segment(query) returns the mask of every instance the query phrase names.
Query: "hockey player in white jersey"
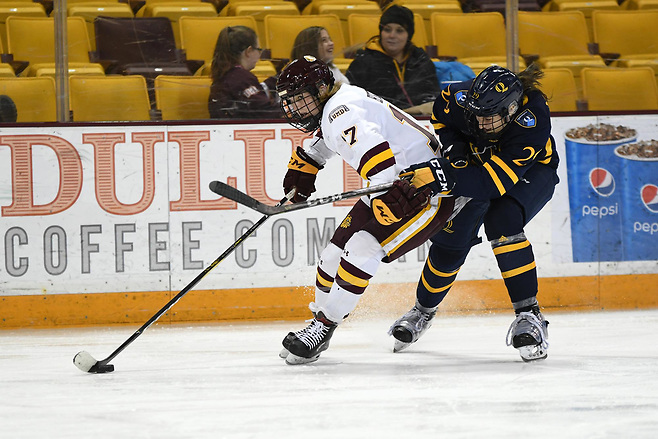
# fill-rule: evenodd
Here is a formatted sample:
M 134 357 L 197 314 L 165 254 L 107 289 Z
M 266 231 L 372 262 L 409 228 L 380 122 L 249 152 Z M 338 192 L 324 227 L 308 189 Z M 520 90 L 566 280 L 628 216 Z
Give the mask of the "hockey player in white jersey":
M 315 361 L 328 346 L 334 330 L 355 307 L 381 262 L 390 262 L 422 244 L 444 226 L 464 200 L 449 196 L 452 183 L 446 180 L 441 167 L 423 168 L 424 174 L 406 171 L 411 165 L 429 161 L 438 156 L 439 145 L 434 135 L 413 118 L 391 104 L 359 87 L 335 83 L 333 76 L 326 64 L 309 55 L 290 62 L 280 74 L 277 85 L 283 113 L 291 125 L 305 132 L 315 132 L 313 142 L 305 148 L 299 147 L 293 152 L 283 184 L 285 194 L 296 188 L 295 201 L 303 201 L 313 192 L 316 175 L 328 159 L 337 155 L 356 170 L 369 184 L 395 183 L 387 192 L 364 197 L 357 202 L 334 233 L 330 242 L 322 252 L 317 268 L 315 299 L 309 306 L 314 316 L 307 328 L 287 334 L 280 355 L 289 364 L 300 364 Z

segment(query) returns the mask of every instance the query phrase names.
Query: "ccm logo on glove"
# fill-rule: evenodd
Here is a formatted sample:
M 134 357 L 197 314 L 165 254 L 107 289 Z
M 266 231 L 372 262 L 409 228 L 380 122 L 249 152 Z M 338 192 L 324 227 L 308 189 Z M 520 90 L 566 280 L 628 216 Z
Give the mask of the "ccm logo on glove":
M 451 191 L 454 186 L 454 182 L 447 177 L 438 159 L 434 158 L 427 162 L 413 165 L 400 174 L 400 177 L 404 179 L 410 178 L 411 184 L 421 189 L 426 187 L 431 189 L 432 194 L 442 193 L 447 195 Z
M 316 189 L 314 183 L 316 179 L 316 175 L 322 167 L 310 157 L 301 147 L 297 147 L 289 160 L 288 169 L 283 181 L 284 193 L 289 193 L 292 189 L 296 189 L 295 195 L 292 200 L 294 202 L 301 202 L 306 200 Z

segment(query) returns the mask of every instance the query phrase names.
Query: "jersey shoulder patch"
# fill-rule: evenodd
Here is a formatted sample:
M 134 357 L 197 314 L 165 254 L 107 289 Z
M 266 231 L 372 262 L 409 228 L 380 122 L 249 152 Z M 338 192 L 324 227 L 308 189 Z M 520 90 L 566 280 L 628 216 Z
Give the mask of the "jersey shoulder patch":
M 460 90 L 455 93 L 454 96 L 455 101 L 460 107 L 464 107 L 464 105 L 466 98 L 467 94 L 467 90 Z
M 335 108 L 329 113 L 328 118 L 329 122 L 332 123 L 335 119 L 344 114 L 345 114 L 351 110 L 345 105 L 342 104 Z
M 534 128 L 537 122 L 536 117 L 529 109 L 525 109 L 520 115 L 515 118 L 515 122 L 521 126 L 525 128 Z

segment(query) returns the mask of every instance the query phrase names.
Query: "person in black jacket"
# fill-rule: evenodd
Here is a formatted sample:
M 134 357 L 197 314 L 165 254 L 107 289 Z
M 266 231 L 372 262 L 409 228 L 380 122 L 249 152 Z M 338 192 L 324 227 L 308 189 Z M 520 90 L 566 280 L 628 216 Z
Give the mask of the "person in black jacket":
M 380 33 L 369 40 L 364 48 L 358 50 L 346 73 L 351 84 L 356 85 L 385 99 L 396 106 L 412 114 L 431 114 L 431 106 L 440 91 L 434 64 L 426 52 L 411 42 L 414 32 L 414 17 L 412 11 L 405 7 L 393 4 L 385 10 L 381 17 L 379 25 Z

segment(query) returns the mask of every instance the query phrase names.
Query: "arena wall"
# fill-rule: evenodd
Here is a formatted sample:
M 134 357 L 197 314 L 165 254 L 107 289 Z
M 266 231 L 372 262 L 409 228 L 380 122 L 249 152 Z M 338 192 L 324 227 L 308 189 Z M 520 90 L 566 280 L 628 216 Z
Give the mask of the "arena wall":
M 281 183 L 292 148 L 309 138 L 285 124 L 200 124 L 158 124 L 136 125 L 104 124 L 0 128 L 0 229 L 2 240 L 0 255 L 0 328 L 51 327 L 82 325 L 142 324 L 198 275 L 259 218 L 258 213 L 220 198 L 207 188 L 211 180 L 225 181 L 265 203 L 274 204 L 282 197 Z M 579 155 L 588 148 L 569 140 L 568 132 L 601 123 L 636 131 L 626 144 L 658 140 L 658 115 L 553 117 L 553 133 L 561 159 L 559 184 L 552 202 L 530 223 L 526 231 L 535 252 L 540 280 L 540 301 L 543 307 L 560 311 L 646 308 L 658 306 L 658 201 L 645 197 L 643 206 L 629 206 L 625 181 L 641 176 L 643 194 L 658 185 L 658 162 L 646 156 L 638 160 L 596 181 L 595 190 L 605 197 L 588 203 L 585 186 L 575 184 L 574 168 L 592 178 L 592 169 L 603 169 L 603 148 L 609 153 L 620 141 L 601 141 L 594 156 Z M 241 320 L 307 319 L 318 255 L 354 200 L 273 216 L 160 319 L 159 323 Z M 488 312 L 511 309 L 490 247 L 484 242 L 473 249 L 454 287 L 441 308 L 442 312 Z M 381 266 L 356 313 L 399 313 L 413 304 L 415 286 L 429 247 L 422 247 L 396 262 Z M 360 187 L 360 178 L 336 158 L 318 175 L 318 197 Z M 611 219 L 619 231 L 606 228 Z

